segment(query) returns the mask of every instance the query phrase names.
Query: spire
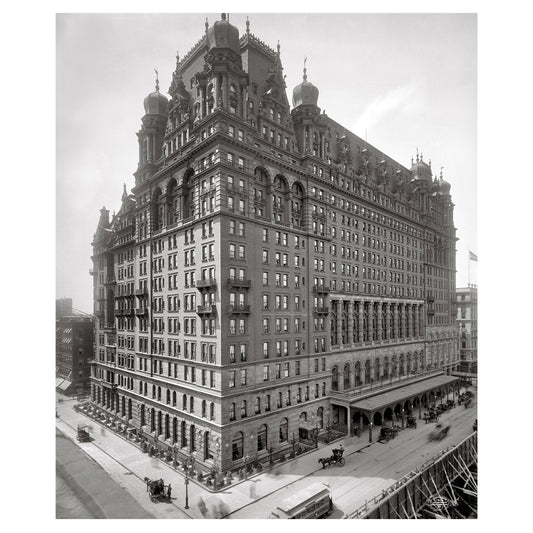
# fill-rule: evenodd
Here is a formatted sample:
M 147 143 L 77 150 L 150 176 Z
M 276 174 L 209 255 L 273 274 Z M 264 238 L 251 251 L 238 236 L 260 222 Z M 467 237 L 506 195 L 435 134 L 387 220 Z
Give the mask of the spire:
M 176 54 L 176 72 L 178 69 L 180 60 L 179 51 L 177 51 Z
M 304 60 L 303 78 L 303 81 L 307 81 L 307 72 L 306 65 L 307 57 L 305 57 Z
M 249 35 L 250 31 L 250 25 L 248 16 L 247 15 L 246 24 L 246 34 Z
M 155 89 L 156 87 L 156 92 L 159 92 L 159 87 L 158 72 L 157 68 L 154 68 L 154 69 L 156 76 L 156 82 Z
M 207 35 L 209 27 L 208 19 L 206 16 L 205 23 L 205 31 L 206 35 Z
M 445 167 L 441 166 L 440 169 L 440 178 L 442 181 L 443 177 L 443 168 Z
M 277 54 L 279 58 L 280 55 L 280 43 L 278 39 L 277 46 Z

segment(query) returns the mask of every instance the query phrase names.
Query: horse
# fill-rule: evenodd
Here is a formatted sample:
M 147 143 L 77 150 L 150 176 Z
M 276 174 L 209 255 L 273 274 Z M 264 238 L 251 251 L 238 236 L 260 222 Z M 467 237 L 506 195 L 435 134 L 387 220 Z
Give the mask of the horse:
M 317 462 L 322 464 L 322 466 L 323 470 L 326 466 L 329 467 L 333 461 L 335 460 L 331 457 L 327 458 L 319 458 Z

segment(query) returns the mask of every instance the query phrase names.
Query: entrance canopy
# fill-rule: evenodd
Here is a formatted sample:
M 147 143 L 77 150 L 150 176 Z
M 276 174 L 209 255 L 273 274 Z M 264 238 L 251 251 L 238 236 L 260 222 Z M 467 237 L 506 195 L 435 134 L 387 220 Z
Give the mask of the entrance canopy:
M 378 411 L 405 400 L 425 393 L 432 390 L 458 382 L 460 379 L 454 376 L 442 375 L 414 383 L 356 401 L 350 405 L 351 409 L 363 411 L 371 413 Z

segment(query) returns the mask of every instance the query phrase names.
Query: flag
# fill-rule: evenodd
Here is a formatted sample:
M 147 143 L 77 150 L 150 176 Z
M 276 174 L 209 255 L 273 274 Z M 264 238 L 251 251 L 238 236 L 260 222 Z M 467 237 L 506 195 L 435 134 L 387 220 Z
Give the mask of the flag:
M 478 258 L 477 255 L 470 251 L 469 252 L 469 260 L 478 262 Z

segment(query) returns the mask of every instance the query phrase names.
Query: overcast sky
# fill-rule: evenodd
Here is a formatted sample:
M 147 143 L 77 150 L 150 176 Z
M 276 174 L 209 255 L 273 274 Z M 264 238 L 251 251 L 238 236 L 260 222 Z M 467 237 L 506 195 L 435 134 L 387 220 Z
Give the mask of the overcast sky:
M 471 14 L 381 14 L 253 14 L 249 15 L 251 32 L 275 49 L 279 39 L 289 101 L 292 101 L 292 90 L 302 79 L 303 59 L 307 57 L 307 77 L 320 91 L 318 104 L 330 117 L 361 137 L 367 136 L 369 143 L 408 168 L 417 149 L 431 162 L 435 174 L 442 165 L 444 178 L 451 183 L 457 231 L 457 286 L 466 286 L 469 273 L 468 250 L 477 253 L 476 76 L 476 16 Z M 57 216 L 56 221 L 57 297 L 72 297 L 76 308 L 92 313 L 91 244 L 101 206 L 118 211 L 124 183 L 131 190 L 138 157 L 136 132 L 140 129 L 144 97 L 155 88 L 154 68 L 158 68 L 161 92 L 167 92 L 175 65 L 176 51 L 183 57 L 204 33 L 206 16 L 211 25 L 221 17 L 215 14 L 57 14 Z M 230 21 L 244 34 L 246 15 L 230 13 Z M 476 282 L 476 263 L 471 263 L 470 282 Z

